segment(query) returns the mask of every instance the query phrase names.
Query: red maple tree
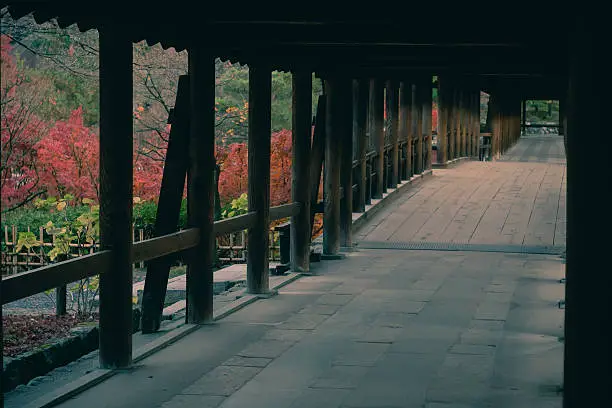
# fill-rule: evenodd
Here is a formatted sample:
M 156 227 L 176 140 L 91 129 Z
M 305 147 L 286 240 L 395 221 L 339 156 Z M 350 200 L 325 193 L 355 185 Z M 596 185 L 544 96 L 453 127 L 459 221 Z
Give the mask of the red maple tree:
M 55 196 L 62 196 L 69 193 L 80 199 L 85 198 L 98 198 L 99 192 L 98 167 L 99 163 L 99 143 L 97 134 L 83 123 L 83 112 L 81 106 L 71 113 L 70 118 L 66 121 L 58 121 L 40 141 L 36 146 L 38 157 L 38 165 L 42 183 L 46 186 L 48 195 Z
M 12 48 L 8 36 L 0 36 L 0 68 L 1 72 L 0 93 L 1 158 L 0 163 L 0 185 L 2 210 L 6 211 L 26 204 L 44 192 L 39 185 L 39 178 L 36 166 L 37 153 L 34 146 L 42 136 L 46 128 L 46 124 L 35 115 L 33 109 L 36 105 L 42 103 L 37 87 L 39 83 L 28 79 L 18 69 L 15 57 L 11 54 Z
M 233 143 L 224 150 L 217 151 L 217 159 L 221 167 L 219 179 L 219 192 L 221 199 L 221 204 L 224 205 L 248 190 L 248 147 L 246 143 Z M 271 135 L 270 179 L 270 201 L 272 206 L 283 204 L 289 202 L 291 198 L 291 172 L 292 142 L 290 130 L 282 130 Z

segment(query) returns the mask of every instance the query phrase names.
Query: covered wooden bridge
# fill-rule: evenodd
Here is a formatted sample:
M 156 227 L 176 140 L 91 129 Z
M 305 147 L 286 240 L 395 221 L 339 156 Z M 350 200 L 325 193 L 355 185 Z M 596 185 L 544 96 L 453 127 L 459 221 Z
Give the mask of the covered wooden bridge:
M 563 407 L 612 406 L 609 331 L 612 322 L 612 307 L 608 292 L 612 278 L 605 268 L 611 226 L 604 191 L 609 174 L 607 160 L 592 152 L 594 147 L 603 154 L 612 143 L 603 128 L 603 68 L 608 65 L 603 53 L 603 27 L 589 18 L 588 22 L 578 11 L 548 17 L 561 27 L 543 53 L 541 46 L 510 14 L 422 10 L 427 19 L 386 13 L 382 18 L 365 12 L 323 16 L 257 10 L 214 11 L 204 17 L 187 11 L 191 5 L 174 2 L 172 8 L 148 9 L 125 4 L 121 11 L 102 2 L 64 5 L 61 2 L 2 2 L 14 19 L 31 12 L 39 23 L 54 18 L 64 27 L 76 23 L 83 30 L 97 28 L 100 34 L 100 219 L 102 252 L 17 275 L 2 281 L 2 304 L 100 273 L 100 366 L 103 372 L 98 380 L 133 366 L 132 263 L 157 259 L 149 268 L 143 301 L 143 333 L 159 330 L 169 256 L 182 252 L 188 259 L 186 324 L 182 331 L 213 322 L 213 248 L 215 235 L 248 229 L 247 285 L 250 296 L 270 297 L 269 261 L 267 254 L 269 221 L 291 216 L 291 271 L 308 274 L 310 270 L 311 218 L 318 204 L 313 193 L 324 170 L 324 214 L 323 258 L 339 258 L 344 249 L 353 247 L 352 212 L 364 211 L 371 202 L 415 175 L 430 173 L 432 167 L 445 167 L 456 159 L 477 158 L 480 138 L 479 96 L 482 90 L 491 95 L 493 158 L 499 158 L 520 139 L 520 102 L 527 99 L 560 99 L 567 128 L 567 282 L 563 357 Z M 158 237 L 138 244 L 132 244 L 132 42 L 144 40 L 189 52 L 189 73 L 183 80 L 183 101 L 177 101 L 160 200 L 167 216 L 155 226 Z M 214 223 L 214 59 L 219 58 L 249 64 L 249 214 Z M 262 399 L 262 389 L 273 383 L 273 378 L 241 389 L 242 397 L 224 400 L 235 392 L 236 378 L 251 375 L 289 347 L 290 339 L 270 336 L 274 349 L 249 349 L 201 381 L 230 387 L 218 396 L 185 391 L 170 406 L 244 406 L 246 400 L 258 406 L 298 406 L 282 400 L 297 384 L 283 390 L 264 389 L 276 399 Z M 270 104 L 272 70 L 290 71 L 293 74 L 293 183 L 291 204 L 270 208 Z M 324 291 L 326 274 L 344 279 L 335 283 L 340 287 L 323 300 L 313 302 L 317 316 L 328 316 L 375 272 L 351 257 L 327 264 L 312 279 L 320 285 L 309 291 Z M 415 298 L 384 296 L 376 318 L 384 319 L 383 312 L 417 315 L 427 325 L 427 314 L 418 313 L 444 272 L 425 273 L 420 279 L 394 276 L 387 284 L 402 289 L 410 281 Z M 354 361 L 360 353 L 359 344 L 390 344 L 383 329 L 360 333 L 361 339 L 344 350 L 324 347 L 325 339 L 304 346 L 329 360 L 345 358 L 342 367 L 368 367 Z M 173 355 L 186 364 L 192 359 L 194 347 L 211 343 L 236 347 L 214 333 L 215 325 L 207 325 L 185 339 L 190 355 Z M 189 229 L 176 232 L 177 191 L 188 174 Z M 370 256 L 395 269 L 419 264 L 426 271 L 430 261 L 396 253 Z M 299 352 L 274 372 L 280 382 L 309 372 Z M 406 354 L 400 359 L 406 377 L 403 390 L 418 382 L 419 354 Z M 311 141 L 312 72 L 325 81 Z M 439 127 L 435 163 L 433 162 L 432 86 L 439 88 Z M 457 396 L 429 400 L 427 407 L 474 406 Z M 366 322 L 339 320 L 329 328 L 336 333 L 356 327 L 371 328 Z M 122 395 L 127 401 L 147 401 L 148 396 L 107 388 L 104 395 Z M 503 318 L 482 310 L 478 325 L 496 324 Z M 419 339 L 433 345 L 440 334 L 430 326 Z M 327 379 L 342 382 L 356 373 L 348 368 Z M 390 395 L 381 381 L 367 395 Z M 248 327 L 249 308 L 232 322 Z M 365 138 L 375 143 L 375 155 L 366 155 Z M 404 400 L 394 406 L 418 406 L 425 400 Z M 369 310 L 356 304 L 354 313 L 365 317 Z M 271 305 L 284 306 L 281 296 L 269 300 Z M 310 326 L 297 318 L 292 321 L 302 330 Z M 512 279 L 489 284 L 513 286 Z M 482 268 L 488 272 L 500 265 L 493 262 Z M 332 405 L 328 394 L 318 406 Z M 354 142 L 359 156 L 354 164 L 352 154 Z M 376 289 L 363 294 L 376 299 Z M 460 362 L 478 368 L 478 361 Z M 297 313 L 305 304 L 292 304 Z M 386 378 L 384 369 L 373 378 Z M 180 160 L 182 151 L 190 160 Z

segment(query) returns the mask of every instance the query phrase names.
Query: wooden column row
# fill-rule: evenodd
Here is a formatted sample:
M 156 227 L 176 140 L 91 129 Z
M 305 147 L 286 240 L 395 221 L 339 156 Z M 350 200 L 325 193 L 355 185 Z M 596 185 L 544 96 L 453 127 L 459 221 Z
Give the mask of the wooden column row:
M 443 76 L 438 78 L 439 108 L 438 117 L 439 123 L 438 146 L 438 163 L 443 164 L 450 160 L 462 157 L 478 157 L 480 130 L 480 93 L 475 83 L 459 78 L 451 76 Z
M 357 180 L 355 180 L 358 192 L 355 206 L 359 212 L 364 212 L 369 200 L 369 189 L 367 185 L 368 175 L 368 165 L 366 157 L 368 150 L 368 137 L 369 133 L 367 128 L 368 120 L 369 85 L 369 81 L 363 79 L 353 81 L 353 124 L 354 140 L 358 142 L 357 151 L 357 159 L 359 163 L 358 168 L 359 168 Z
M 424 139 L 423 141 L 424 134 L 423 130 L 424 102 L 423 85 L 422 80 L 415 83 L 413 101 L 413 111 L 416 117 L 414 121 L 416 125 L 416 132 L 414 136 L 416 140 L 413 147 L 416 148 L 416 153 L 415 157 L 416 161 L 414 167 L 414 173 L 419 174 L 423 172 L 424 168 Z
M 133 324 L 132 309 L 132 161 L 132 135 L 133 131 L 132 114 L 132 42 L 120 26 L 100 28 L 100 236 L 102 249 L 112 251 L 110 268 L 100 275 L 100 347 L 99 360 L 102 368 L 123 368 L 131 365 Z M 212 320 L 213 279 L 212 274 L 214 239 L 213 225 L 214 219 L 214 178 L 215 170 L 214 147 L 214 57 L 207 51 L 200 48 L 192 48 L 189 52 L 189 118 L 188 225 L 199 229 L 199 243 L 187 256 L 187 323 L 202 323 Z M 157 327 L 155 312 L 165 291 L 156 286 L 155 295 L 150 302 L 152 314 L 148 325 L 151 332 Z
M 387 104 L 386 102 L 388 124 L 387 129 L 389 133 L 389 137 L 388 139 L 391 146 L 389 153 L 390 173 L 387 184 L 387 188 L 396 188 L 399 181 L 399 137 L 398 132 L 399 102 L 399 83 L 392 80 L 386 81 L 386 86 Z
M 471 154 L 472 158 L 478 159 L 480 151 L 480 123 L 481 119 L 480 114 L 480 90 L 476 87 L 473 92 L 472 99 L 472 103 L 473 121 L 472 125 L 473 133 L 473 146 Z
M 388 188 L 395 188 L 404 180 L 431 167 L 432 130 L 431 117 L 431 77 L 417 78 L 414 85 L 410 82 L 375 78 L 354 80 L 346 77 L 329 76 L 325 81 L 326 115 L 326 133 L 324 177 L 324 215 L 323 254 L 329 259 L 336 258 L 341 248 L 352 246 L 352 211 L 363 211 L 372 198 L 382 198 Z M 376 153 L 369 167 L 366 156 L 368 145 L 373 145 Z M 353 172 L 352 142 L 357 143 L 357 171 Z M 353 184 L 358 189 L 353 206 Z M 385 132 L 387 133 L 389 146 L 385 146 Z M 416 149 L 416 160 L 412 160 L 413 149 Z M 401 144 L 406 144 L 405 150 L 400 148 Z M 359 179 L 353 181 L 353 174 Z M 388 120 L 384 124 L 385 113 Z M 400 165 L 405 154 L 403 166 Z
M 118 27 L 100 30 L 100 180 L 101 188 L 100 209 L 101 249 L 111 250 L 111 268 L 100 275 L 100 365 L 104 368 L 123 368 L 131 365 L 133 324 L 132 315 L 132 97 L 132 43 Z M 189 75 L 180 81 L 183 87 L 188 86 L 188 92 L 180 91 L 180 95 L 187 95 L 186 104 L 180 108 L 179 123 L 173 124 L 173 131 L 188 127 L 188 165 L 172 172 L 176 182 L 186 171 L 188 186 L 188 226 L 199 230 L 199 244 L 186 255 L 187 267 L 187 323 L 200 324 L 211 321 L 213 317 L 214 205 L 215 148 L 214 127 L 214 99 L 215 89 L 214 56 L 204 48 L 192 47 L 189 51 Z M 254 64 L 250 67 L 249 90 L 249 186 L 249 211 L 256 213 L 254 224 L 248 231 L 247 285 L 249 293 L 264 294 L 269 291 L 268 248 L 270 187 L 271 85 L 271 69 L 265 65 Z M 311 102 L 312 88 L 310 71 L 294 74 L 293 127 L 293 201 L 300 203 L 301 213 L 292 219 L 292 266 L 294 270 L 308 271 L 310 236 L 310 181 Z M 164 282 L 158 283 L 163 274 L 152 272 L 147 286 L 153 295 L 148 302 L 148 332 L 159 329 L 159 315 L 165 292 Z M 169 189 L 168 205 L 174 207 L 174 196 Z M 339 184 L 338 173 L 327 180 Z M 334 109 L 343 108 L 343 104 L 335 103 Z M 333 216 L 339 216 L 338 210 L 329 212 Z
M 444 76 L 438 76 L 438 125 L 437 148 L 437 164 L 445 164 L 448 160 L 449 127 L 449 105 L 448 101 L 449 89 L 449 84 Z
M 494 159 L 498 159 L 510 148 L 517 142 L 521 134 L 521 106 L 520 99 L 510 94 L 503 94 L 497 93 L 492 95 L 489 104 L 489 108 L 492 112 L 492 151 Z
M 433 107 L 432 80 L 432 76 L 425 76 L 422 81 L 423 103 L 423 124 L 424 156 L 423 171 L 432 169 L 433 143 L 432 112 Z

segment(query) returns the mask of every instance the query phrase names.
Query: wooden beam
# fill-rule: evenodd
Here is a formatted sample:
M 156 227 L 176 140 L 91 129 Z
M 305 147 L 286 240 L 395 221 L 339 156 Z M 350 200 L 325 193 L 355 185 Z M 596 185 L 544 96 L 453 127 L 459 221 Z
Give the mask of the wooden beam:
M 311 234 L 310 213 L 310 190 L 311 186 L 310 171 L 310 158 L 312 127 L 312 73 L 308 71 L 297 71 L 293 73 L 292 84 L 292 180 L 291 193 L 293 202 L 302 210 L 292 215 L 290 229 L 290 245 L 291 269 L 296 272 L 309 272 L 309 267 Z M 272 219 L 272 210 L 270 215 Z
M 2 283 L 0 294 L 3 305 L 30 296 L 40 293 L 53 288 L 103 273 L 109 270 L 112 258 L 111 252 L 106 250 L 86 255 L 66 261 L 48 265 L 25 272 L 4 277 Z
M 384 93 L 384 89 L 380 79 L 371 79 L 370 86 L 369 104 L 371 113 L 370 118 L 370 134 L 373 140 L 377 155 L 375 171 L 376 173 L 376 182 L 374 190 L 373 198 L 381 199 L 384 189 L 384 135 L 383 131 L 384 107 L 383 101 Z
M 188 223 L 190 227 L 199 229 L 199 241 L 197 247 L 190 251 L 187 269 L 187 304 L 186 323 L 200 324 L 212 321 L 213 317 L 213 267 L 215 256 L 214 214 L 216 161 L 214 156 L 215 144 L 214 126 L 215 86 L 214 57 L 203 46 L 194 46 L 189 50 L 190 106 L 189 172 L 188 177 Z
M 189 228 L 184 230 L 177 232 L 137 242 L 132 245 L 132 257 L 134 262 L 139 262 L 162 258 L 171 259 L 168 255 L 173 255 L 178 253 L 198 246 L 200 231 L 196 228 Z
M 327 98 L 326 107 L 326 137 L 325 142 L 324 211 L 323 255 L 337 255 L 340 245 L 340 209 L 341 156 L 341 151 L 343 139 L 343 119 L 342 114 L 343 106 L 346 102 L 343 98 L 345 94 L 342 89 L 343 78 L 331 77 L 325 80 L 325 90 Z
M 337 81 L 337 94 L 342 102 L 337 114 L 341 115 L 338 119 L 338 125 L 336 133 L 331 136 L 340 138 L 340 184 L 342 191 L 340 203 L 340 247 L 352 247 L 352 223 L 353 201 L 353 124 L 352 112 L 353 92 L 352 81 L 350 78 L 339 78 Z
M 155 236 L 159 237 L 177 231 L 180 211 L 189 161 L 184 159 L 189 156 L 189 79 L 188 75 L 181 75 L 179 79 L 176 101 L 174 106 L 172 124 L 169 137 L 157 209 L 154 231 Z M 142 308 L 141 329 L 143 333 L 149 333 L 157 331 L 160 327 L 171 263 L 171 258 L 161 257 L 148 264 L 142 299 Z
M 254 294 L 265 294 L 269 292 L 269 255 L 270 191 L 271 121 L 271 69 L 262 63 L 249 66 L 248 151 L 248 202 L 249 210 L 257 213 L 255 224 L 248 230 L 247 285 L 248 292 Z
M 130 366 L 132 361 L 132 284 L 132 243 L 133 133 L 132 76 L 132 42 L 120 26 L 102 28 L 99 33 L 100 109 L 100 246 L 101 251 L 112 250 L 108 270 L 101 274 L 99 286 L 99 338 L 99 360 L 102 368 L 124 368 Z
M 321 181 L 321 177 L 323 169 L 325 145 L 325 141 L 326 123 L 325 119 L 326 111 L 326 95 L 324 94 L 319 96 L 317 105 L 317 109 L 315 119 L 315 126 L 312 144 L 310 164 L 310 178 L 311 182 L 310 197 L 310 204 L 311 208 L 310 221 L 311 231 L 314 227 L 314 219 L 316 212 L 316 207 L 319 201 L 318 198 Z
M 356 206 L 359 212 L 364 212 L 368 197 L 367 178 L 367 160 L 366 156 L 368 152 L 368 134 L 367 130 L 369 91 L 369 84 L 367 80 L 362 79 L 354 81 L 353 106 L 353 131 L 356 133 L 354 138 L 358 144 L 358 155 L 357 159 L 359 168 L 357 180 L 356 179 L 358 192 Z
M 274 221 L 290 217 L 296 216 L 302 213 L 302 204 L 298 202 L 290 203 L 272 207 L 270 207 L 269 212 L 269 217 L 270 221 Z
M 391 144 L 390 157 L 390 172 L 389 183 L 386 185 L 390 188 L 396 188 L 400 181 L 399 172 L 399 137 L 398 133 L 399 105 L 399 84 L 395 81 L 391 80 L 386 82 L 387 96 L 387 106 L 389 129 L 390 134 L 389 143 Z

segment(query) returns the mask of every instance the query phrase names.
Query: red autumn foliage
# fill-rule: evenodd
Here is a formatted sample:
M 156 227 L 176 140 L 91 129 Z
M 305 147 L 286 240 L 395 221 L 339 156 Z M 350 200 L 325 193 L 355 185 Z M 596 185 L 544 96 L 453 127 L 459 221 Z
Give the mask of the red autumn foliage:
M 223 205 L 235 198 L 239 197 L 243 193 L 247 193 L 248 183 L 248 148 L 246 143 L 235 143 L 228 146 L 227 150 L 223 158 L 218 158 L 221 169 L 219 176 L 219 192 L 221 199 L 221 204 Z
M 36 146 L 38 157 L 38 165 L 41 176 L 41 181 L 47 189 L 47 195 L 62 196 L 69 193 L 78 198 L 90 198 L 97 199 L 99 194 L 99 138 L 95 131 L 83 124 L 83 110 L 79 108 L 72 112 L 71 117 L 65 122 L 59 121 Z M 134 196 L 146 200 L 157 200 L 163 172 L 163 163 L 149 156 L 135 146 L 134 150 L 133 191 Z
M 222 206 L 233 199 L 238 197 L 243 193 L 247 193 L 248 185 L 248 147 L 246 143 L 235 143 L 228 146 L 226 150 L 218 150 L 217 159 L 221 166 L 221 170 L 219 178 L 219 190 Z M 291 197 L 291 168 L 292 142 L 290 129 L 272 133 L 271 142 L 270 197 L 271 205 L 275 206 L 289 202 Z
M 0 87 L 1 141 L 0 181 L 2 209 L 17 207 L 30 201 L 40 193 L 38 176 L 36 166 L 36 151 L 34 146 L 41 137 L 45 129 L 44 123 L 34 114 L 32 109 L 37 100 L 36 82 L 27 81 L 23 74 L 18 71 L 15 59 L 11 54 L 12 49 L 8 37 L 0 35 L 0 57 L 1 83 Z
M 292 161 L 292 132 L 285 129 L 272 134 L 271 145 L 271 154 L 270 197 L 271 205 L 274 206 L 289 203 L 291 199 Z
M 133 196 L 138 197 L 143 200 L 148 200 L 157 201 L 159 195 L 161 183 L 163 175 L 163 165 L 161 162 L 143 154 L 135 146 L 134 153 L 133 186 Z M 187 186 L 185 184 L 184 193 L 185 195 Z
M 38 163 L 40 170 L 41 180 L 47 189 L 47 194 L 53 196 L 62 196 L 69 193 L 79 199 L 86 198 L 98 198 L 99 190 L 98 170 L 99 158 L 98 136 L 88 127 L 84 126 L 82 107 L 73 111 L 68 121 L 58 121 L 42 140 L 36 146 L 38 153 Z
M 432 110 L 432 128 L 433 130 L 437 130 L 438 128 L 438 108 L 436 104 L 434 104 Z

